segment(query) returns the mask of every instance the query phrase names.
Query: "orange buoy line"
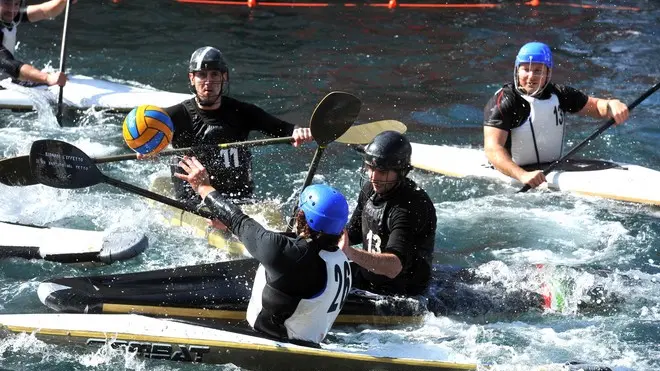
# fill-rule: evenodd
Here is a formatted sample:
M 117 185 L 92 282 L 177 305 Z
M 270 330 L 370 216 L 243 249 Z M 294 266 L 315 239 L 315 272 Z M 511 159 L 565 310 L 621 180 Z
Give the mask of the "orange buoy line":
M 562 6 L 587 9 L 605 9 L 616 10 L 637 11 L 641 10 L 640 8 L 614 5 L 606 5 L 598 4 L 594 5 L 566 3 L 546 2 L 539 0 L 531 0 L 524 3 L 506 4 L 487 3 L 475 4 L 447 3 L 398 3 L 397 0 L 390 0 L 386 3 L 370 3 L 366 4 L 348 3 L 307 2 L 289 2 L 269 1 L 261 2 L 254 0 L 174 0 L 181 3 L 240 6 L 246 6 L 250 8 L 261 7 L 299 7 L 312 8 L 338 6 L 343 7 L 382 7 L 391 9 L 398 8 L 423 8 L 480 9 L 496 8 L 511 5 L 524 5 L 533 7 L 544 6 Z

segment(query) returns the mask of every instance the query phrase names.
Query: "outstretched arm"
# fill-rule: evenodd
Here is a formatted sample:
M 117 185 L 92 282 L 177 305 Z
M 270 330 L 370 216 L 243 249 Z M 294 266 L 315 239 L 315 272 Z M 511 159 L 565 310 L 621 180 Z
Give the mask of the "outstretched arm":
M 66 7 L 67 0 L 51 0 L 40 4 L 32 5 L 27 6 L 27 17 L 30 22 L 37 22 L 46 19 L 53 18 L 57 16 L 63 12 Z M 72 4 L 78 2 L 75 0 L 71 0 Z
M 347 243 L 340 246 L 348 258 L 360 266 L 368 270 L 377 274 L 383 275 L 391 279 L 396 278 L 403 268 L 401 261 L 397 255 L 390 253 L 372 253 L 364 250 L 351 247 Z M 348 239 L 346 232 L 344 232 L 343 241 L 347 241 Z
M 617 99 L 604 99 L 592 97 L 589 97 L 587 102 L 583 108 L 578 112 L 581 114 L 590 116 L 596 118 L 613 118 L 617 125 L 622 123 L 628 119 L 629 113 L 627 105 Z
M 19 71 L 18 79 L 20 80 L 29 81 L 46 84 L 50 86 L 54 85 L 65 86 L 67 79 L 66 75 L 61 72 L 46 73 L 28 64 L 23 64 Z
M 504 174 L 516 179 L 525 184 L 527 184 L 534 188 L 546 181 L 545 177 L 541 171 L 536 171 L 528 172 L 523 169 L 514 162 L 505 147 L 506 141 L 509 135 L 507 131 L 489 126 L 484 126 L 484 147 L 485 153 L 490 163 L 498 170 Z

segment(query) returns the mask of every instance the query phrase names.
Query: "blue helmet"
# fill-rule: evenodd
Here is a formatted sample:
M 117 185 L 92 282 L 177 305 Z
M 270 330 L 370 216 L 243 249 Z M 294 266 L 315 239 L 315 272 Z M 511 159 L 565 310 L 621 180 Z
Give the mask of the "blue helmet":
M 340 235 L 348 220 L 348 204 L 343 194 L 334 188 L 327 185 L 318 184 L 308 186 L 304 189 L 300 197 L 298 208 L 304 212 L 307 223 L 310 227 L 314 231 L 332 235 Z
M 516 57 L 514 71 L 514 81 L 515 87 L 521 94 L 531 96 L 533 97 L 541 94 L 550 82 L 553 63 L 552 53 L 548 45 L 540 42 L 531 42 L 522 46 Z M 519 86 L 518 75 L 519 66 L 526 63 L 540 63 L 544 65 L 548 68 L 547 74 L 544 85 L 532 92 L 528 92 Z
M 531 42 L 522 46 L 516 57 L 515 64 L 516 70 L 521 63 L 542 63 L 550 69 L 554 68 L 553 67 L 553 62 L 552 53 L 548 45 L 540 42 Z

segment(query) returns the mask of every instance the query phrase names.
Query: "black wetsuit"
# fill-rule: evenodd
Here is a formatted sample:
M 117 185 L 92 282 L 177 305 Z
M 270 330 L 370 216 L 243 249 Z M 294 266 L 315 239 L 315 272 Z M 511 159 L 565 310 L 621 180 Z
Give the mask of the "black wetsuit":
M 295 127 L 291 124 L 275 117 L 254 105 L 223 96 L 221 105 L 217 110 L 207 111 L 197 108 L 194 98 L 165 109 L 172 119 L 174 126 L 174 136 L 172 142 L 173 148 L 182 148 L 242 141 L 247 141 L 250 131 L 259 131 L 265 134 L 277 137 L 291 136 Z M 194 150 L 191 154 L 197 156 L 210 175 L 213 187 L 226 197 L 236 200 L 251 198 L 254 190 L 252 175 L 252 154 L 247 148 L 220 149 L 215 147 Z M 180 200 L 195 203 L 200 201 L 188 184 L 172 176 L 176 197 Z M 174 164 L 171 171 L 176 172 L 179 166 Z
M 428 287 L 431 277 L 436 226 L 436 210 L 429 196 L 411 180 L 406 178 L 399 187 L 389 192 L 385 199 L 374 192 L 370 183 L 366 182 L 358 198 L 358 204 L 349 223 L 348 230 L 351 245 L 361 243 L 366 251 L 394 254 L 401 260 L 402 270 L 397 277 L 391 279 L 383 275 L 376 274 L 353 264 L 354 287 L 382 294 L 395 294 L 412 296 L 422 294 Z
M 11 30 L 17 27 L 18 24 L 22 22 L 29 22 L 27 14 L 26 8 L 21 8 L 13 21 L 14 25 L 0 22 L 0 79 L 4 79 L 10 77 L 13 79 L 18 79 L 21 67 L 26 63 L 16 60 L 11 51 L 5 46 L 4 34 L 5 30 Z
M 205 198 L 204 203 L 241 241 L 250 253 L 266 270 L 266 285 L 263 289 L 261 298 L 263 308 L 254 325 L 255 329 L 277 338 L 287 339 L 287 331 L 284 323 L 294 312 L 302 299 L 307 299 L 323 294 L 329 284 L 326 272 L 326 263 L 319 255 L 321 250 L 336 252 L 342 255 L 347 269 L 348 261 L 336 244 L 328 245 L 316 240 L 304 239 L 293 234 L 272 232 L 266 229 L 253 219 L 248 216 L 232 203 L 225 200 L 216 190 Z M 344 285 L 340 288 L 345 291 L 341 297 L 345 297 L 350 287 L 350 280 L 344 280 Z M 350 278 L 350 273 L 346 270 L 345 274 Z M 344 304 L 340 303 L 338 309 Z
M 504 130 L 508 132 L 524 123 L 530 115 L 530 105 L 515 88 L 513 83 L 505 85 L 493 95 L 484 108 L 484 126 L 489 126 Z M 559 101 L 559 107 L 562 112 L 560 117 L 563 117 L 563 112 L 574 113 L 578 112 L 587 104 L 588 96 L 578 90 L 568 86 L 550 83 L 544 90 L 539 97 L 539 99 L 546 99 L 550 98 L 552 94 L 556 95 Z M 511 152 L 511 135 L 508 135 L 505 147 L 510 154 Z

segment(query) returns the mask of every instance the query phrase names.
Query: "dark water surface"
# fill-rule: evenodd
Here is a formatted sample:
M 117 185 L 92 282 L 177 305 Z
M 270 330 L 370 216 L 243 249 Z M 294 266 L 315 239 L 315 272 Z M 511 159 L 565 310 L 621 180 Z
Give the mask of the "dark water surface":
M 497 9 L 386 9 L 369 7 L 285 8 L 249 8 L 138 0 L 112 2 L 79 0 L 72 8 L 68 40 L 68 69 L 72 73 L 185 93 L 188 56 L 199 46 L 212 45 L 222 49 L 230 65 L 231 94 L 295 123 L 306 124 L 316 103 L 331 90 L 344 90 L 359 96 L 364 102 L 359 122 L 394 119 L 407 123 L 413 141 L 482 148 L 482 110 L 489 97 L 512 76 L 514 55 L 523 43 L 537 39 L 553 46 L 556 66 L 552 81 L 568 83 L 592 95 L 632 101 L 660 79 L 660 4 L 656 1 L 557 1 L 533 7 L 503 1 Z M 488 311 L 480 307 L 447 317 L 430 315 L 419 328 L 341 330 L 333 335 L 341 343 L 383 352 L 501 365 L 502 369 L 526 370 L 529 366 L 578 360 L 637 370 L 660 370 L 660 208 L 547 192 L 515 195 L 512 187 L 477 179 L 455 179 L 417 171 L 412 176 L 435 199 L 438 216 L 436 255 L 438 280 L 433 287 L 442 288 L 442 265 L 468 266 L 499 284 L 497 290 L 470 294 L 476 302 L 488 296 L 497 303 Z M 154 208 L 141 199 L 104 185 L 80 190 L 58 190 L 39 186 L 18 188 L 0 185 L 0 220 L 99 229 L 135 224 L 150 236 L 150 248 L 136 260 L 105 267 L 74 267 L 45 262 L 0 261 L 0 313 L 44 312 L 35 294 L 39 281 L 56 276 L 137 271 L 220 260 L 226 257 L 182 231 L 169 229 L 154 216 Z M 98 112 L 70 115 L 63 130 L 44 112 L 17 113 L 0 111 L 0 153 L 7 157 L 26 153 L 32 141 L 42 138 L 64 139 L 96 155 L 127 152 L 120 135 L 122 115 Z M 0 368 L 14 370 L 210 370 L 216 367 L 151 361 L 116 352 L 89 353 L 45 345 L 26 336 L 0 341 Z M 584 156 L 615 160 L 660 169 L 660 93 L 641 104 L 626 124 L 609 130 L 582 151 Z M 285 146 L 255 149 L 255 176 L 260 196 L 286 202 L 302 182 L 315 146 L 297 150 Z M 39 67 L 58 66 L 62 16 L 54 21 L 19 25 L 19 56 Z M 530 264 L 545 263 L 553 280 L 571 288 L 564 311 L 511 313 L 520 306 L 507 293 L 539 287 Z M 316 179 L 342 188 L 354 205 L 359 188 L 359 156 L 339 144 L 329 146 Z M 154 173 L 167 171 L 162 163 L 121 163 L 104 166 L 106 173 L 147 188 Z M 597 128 L 598 120 L 570 116 L 569 145 L 575 145 Z M 596 284 L 607 289 L 606 305 L 583 309 L 578 302 L 590 298 L 589 288 Z M 612 9 L 614 4 L 636 7 L 637 11 Z M 593 10 L 580 5 L 606 5 Z

